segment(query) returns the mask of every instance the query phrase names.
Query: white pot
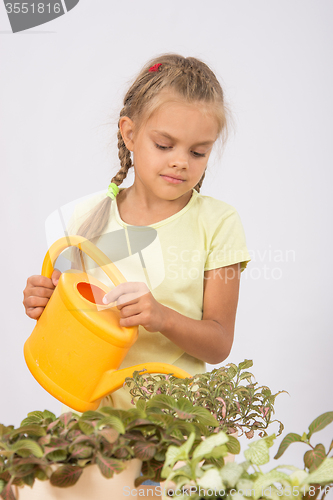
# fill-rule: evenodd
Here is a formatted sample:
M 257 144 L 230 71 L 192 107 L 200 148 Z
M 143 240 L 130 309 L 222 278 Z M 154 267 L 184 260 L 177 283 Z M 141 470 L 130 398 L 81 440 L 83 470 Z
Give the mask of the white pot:
M 27 486 L 15 488 L 15 492 L 17 500 L 107 500 L 112 499 L 119 500 L 127 497 L 132 498 L 131 492 L 135 488 L 134 481 L 140 474 L 142 463 L 139 459 L 134 459 L 129 461 L 125 470 L 118 474 L 116 474 L 110 479 L 105 478 L 101 473 L 97 465 L 92 465 L 85 468 L 81 476 L 75 485 L 67 488 L 61 488 L 53 486 L 48 480 L 44 481 L 35 480 L 33 488 Z

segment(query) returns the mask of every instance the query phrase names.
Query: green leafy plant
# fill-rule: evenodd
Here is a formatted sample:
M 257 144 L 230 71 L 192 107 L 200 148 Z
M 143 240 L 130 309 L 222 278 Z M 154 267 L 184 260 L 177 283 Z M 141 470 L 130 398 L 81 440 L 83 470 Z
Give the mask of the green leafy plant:
M 104 476 L 109 478 L 123 470 L 128 460 L 135 458 L 142 460 L 142 475 L 135 480 L 136 487 L 147 479 L 160 481 L 168 447 L 201 446 L 206 451 L 212 435 L 217 436 L 218 431 L 223 429 L 229 434 L 237 430 L 244 433 L 250 438 L 257 430 L 261 436 L 266 436 L 266 429 L 274 412 L 273 404 L 277 395 L 264 386 L 260 387 L 252 381 L 253 375 L 247 371 L 253 362 L 246 360 L 238 366 L 230 364 L 217 370 L 188 379 L 178 379 L 172 376 L 152 376 L 136 372 L 133 379 L 125 379 L 137 404 L 129 410 L 118 410 L 107 407 L 84 413 L 80 416 L 72 412 L 57 417 L 47 410 L 29 413 L 18 429 L 0 424 L 0 496 L 5 500 L 16 500 L 11 486 L 33 486 L 35 480 L 49 480 L 53 486 L 66 487 L 74 485 L 79 479 L 85 467 L 96 464 Z M 240 449 L 238 440 L 230 435 L 218 450 L 205 456 L 205 466 L 222 467 L 227 453 L 237 454 Z M 281 433 L 283 427 L 279 421 Z
M 15 500 L 12 486 L 33 485 L 35 480 L 50 480 L 51 484 L 58 487 L 68 487 L 74 485 L 79 479 L 85 467 L 96 463 L 104 477 L 110 478 L 124 469 L 128 460 L 137 458 L 143 461 L 142 470 L 143 475 L 137 478 L 136 485 L 149 478 L 159 481 L 168 445 L 181 446 L 192 433 L 199 441 L 202 435 L 208 435 L 208 428 L 219 425 L 214 417 L 206 409 L 193 407 L 188 401 L 179 400 L 178 404 L 184 411 L 175 416 L 165 414 L 161 408 L 160 398 L 156 396 L 148 404 L 144 401 L 138 401 L 136 407 L 129 410 L 118 410 L 107 407 L 94 411 L 87 411 L 80 416 L 72 412 L 66 413 L 57 418 L 54 414 L 46 410 L 30 412 L 18 429 L 0 424 L 0 494 L 4 500 Z
M 326 453 L 323 443 L 315 446 L 310 443 L 311 434 L 320 430 L 333 421 L 333 412 L 328 412 L 321 415 L 313 421 L 309 427 L 309 431 L 301 436 L 293 433 L 288 434 L 282 441 L 275 458 L 280 457 L 292 442 L 303 442 L 311 448 L 304 454 L 304 470 L 293 466 L 280 465 L 267 472 L 262 472 L 261 467 L 269 462 L 269 448 L 274 444 L 275 434 L 250 443 L 248 448 L 244 453 L 246 461 L 240 464 L 234 463 L 221 464 L 216 461 L 226 455 L 226 448 L 230 437 L 222 431 L 213 435 L 203 442 L 196 444 L 195 437 L 192 433 L 186 442 L 180 446 L 170 445 L 166 455 L 162 475 L 171 485 L 177 499 L 184 500 L 189 497 L 189 491 L 192 500 L 206 499 L 267 500 L 286 500 L 292 498 L 298 500 L 324 499 L 329 490 L 333 487 L 333 457 L 329 456 L 333 448 L 333 440 Z M 173 468 L 181 459 L 185 465 L 176 469 Z
M 132 402 L 139 400 L 148 401 L 156 395 L 165 395 L 169 397 L 168 402 L 162 409 L 169 414 L 178 414 L 182 410 L 177 407 L 177 401 L 182 398 L 197 406 L 207 409 L 217 420 L 219 424 L 215 431 L 223 430 L 228 434 L 238 432 L 241 436 L 243 432 L 248 438 L 252 438 L 257 431 L 261 438 L 267 435 L 266 428 L 273 422 L 279 422 L 278 436 L 283 431 L 283 425 L 280 421 L 271 419 L 274 412 L 274 405 L 276 396 L 284 391 L 273 394 L 267 386 L 259 386 L 257 382 L 253 381 L 254 377 L 248 370 L 254 363 L 250 360 L 245 360 L 238 365 L 232 363 L 206 373 L 196 375 L 192 378 L 179 379 L 171 375 L 151 375 L 142 371 L 133 373 L 133 378 L 126 378 L 124 385 L 129 386 L 129 391 L 133 398 Z

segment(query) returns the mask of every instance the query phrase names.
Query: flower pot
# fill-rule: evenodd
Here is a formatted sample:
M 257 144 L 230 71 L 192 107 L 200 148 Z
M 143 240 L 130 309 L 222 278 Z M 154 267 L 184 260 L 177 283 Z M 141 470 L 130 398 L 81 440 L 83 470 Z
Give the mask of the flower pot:
M 140 475 L 142 463 L 139 459 L 134 459 L 129 461 L 125 470 L 118 474 L 116 474 L 110 479 L 105 478 L 101 473 L 97 465 L 92 465 L 85 468 L 77 483 L 71 487 L 63 488 L 56 487 L 51 485 L 50 480 L 42 481 L 36 480 L 33 487 L 26 486 L 17 488 L 15 492 L 17 500 L 92 500 L 96 499 L 101 500 L 114 498 L 115 499 L 125 498 L 125 492 L 131 492 L 134 488 L 134 479 Z

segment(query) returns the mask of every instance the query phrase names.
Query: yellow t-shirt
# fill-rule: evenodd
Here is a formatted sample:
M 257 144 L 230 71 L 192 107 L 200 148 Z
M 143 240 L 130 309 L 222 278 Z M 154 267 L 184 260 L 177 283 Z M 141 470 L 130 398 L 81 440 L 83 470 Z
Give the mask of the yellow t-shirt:
M 242 272 L 250 260 L 241 221 L 235 208 L 224 202 L 209 196 L 202 195 L 193 189 L 192 196 L 188 203 L 182 210 L 170 217 L 150 226 L 131 226 L 121 220 L 116 201 L 111 202 L 109 221 L 97 243 L 98 247 L 113 261 L 128 281 L 144 281 L 157 301 L 181 314 L 196 320 L 202 319 L 203 303 L 204 271 L 231 265 L 240 262 Z M 120 368 L 130 367 L 145 362 L 159 362 L 170 363 L 183 369 L 192 375 L 205 372 L 205 362 L 190 356 L 159 332 L 150 333 L 140 325 L 138 339 L 130 349 Z M 104 198 L 106 194 L 100 194 L 77 206 L 69 227 L 70 234 L 75 234 L 91 209 Z M 121 389 L 102 399 L 101 406 L 109 405 L 121 408 L 129 408 L 131 399 L 126 389 Z M 85 265 L 87 272 L 111 287 L 114 286 L 90 258 L 85 256 Z

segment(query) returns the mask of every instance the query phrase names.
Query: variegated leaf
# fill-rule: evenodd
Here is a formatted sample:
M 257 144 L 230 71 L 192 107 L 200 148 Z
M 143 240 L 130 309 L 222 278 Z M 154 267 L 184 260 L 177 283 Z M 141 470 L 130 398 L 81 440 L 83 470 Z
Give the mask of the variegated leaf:
M 62 487 L 62 488 L 67 487 L 73 486 L 79 479 L 83 471 L 81 467 L 69 465 L 70 464 L 66 464 L 61 466 L 55 471 L 51 474 L 50 481 L 53 486 Z
M 274 457 L 274 459 L 276 459 L 280 458 L 289 446 L 291 444 L 294 442 L 301 442 L 302 440 L 301 436 L 299 434 L 293 433 L 288 433 L 284 438 L 280 444 L 278 451 Z
M 317 469 L 320 464 L 321 463 L 322 463 L 326 456 L 326 453 L 325 448 L 323 444 L 317 444 L 314 449 L 309 450 L 305 453 L 304 458 L 304 463 L 311 473 L 313 470 Z
M 309 429 L 308 438 L 310 439 L 311 435 L 315 432 L 317 432 L 323 429 L 330 423 L 333 421 L 333 411 L 331 411 L 323 414 L 318 417 L 310 424 Z
M 110 478 L 115 474 L 113 473 L 118 473 L 122 471 L 126 466 L 126 465 L 123 461 L 112 458 L 104 457 L 103 455 L 99 454 L 98 454 L 96 458 L 96 462 L 100 470 L 104 477 L 109 478 Z
M 155 453 L 157 448 L 156 447 L 153 443 L 137 441 L 134 446 L 135 457 L 141 459 L 139 460 L 145 461 L 149 460 L 153 457 Z

